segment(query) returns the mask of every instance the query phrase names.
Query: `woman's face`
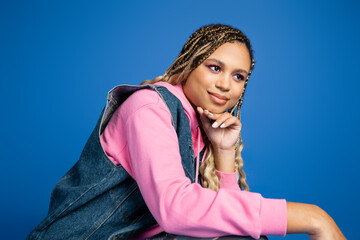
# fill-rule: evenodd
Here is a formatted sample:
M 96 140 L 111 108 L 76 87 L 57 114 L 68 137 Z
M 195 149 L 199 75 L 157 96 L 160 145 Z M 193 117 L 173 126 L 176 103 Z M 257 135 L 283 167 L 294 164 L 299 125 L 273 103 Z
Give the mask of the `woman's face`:
M 222 113 L 231 108 L 237 103 L 244 90 L 244 84 L 250 68 L 250 55 L 245 45 L 238 42 L 231 43 L 229 42 L 220 46 L 209 57 L 190 73 L 183 87 L 184 92 L 189 101 L 196 107 L 200 107 L 214 113 Z

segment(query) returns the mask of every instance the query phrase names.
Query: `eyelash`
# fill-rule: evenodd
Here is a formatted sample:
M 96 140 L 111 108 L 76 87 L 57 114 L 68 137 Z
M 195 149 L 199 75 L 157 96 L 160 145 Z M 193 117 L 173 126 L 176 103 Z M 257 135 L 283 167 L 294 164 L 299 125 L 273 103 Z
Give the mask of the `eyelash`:
M 219 66 L 215 65 L 208 65 L 209 68 L 213 71 L 217 72 L 221 70 L 221 68 Z M 218 70 L 212 69 L 214 68 L 218 68 Z
M 244 76 L 240 74 L 235 74 L 240 76 L 239 77 L 238 80 L 240 81 L 244 81 L 245 79 L 245 77 Z
M 215 65 L 208 65 L 208 68 L 213 71 L 216 72 L 222 71 L 221 70 L 221 68 L 219 66 Z M 236 78 L 238 79 L 236 80 L 240 81 L 244 81 L 245 79 L 245 77 L 243 75 L 239 74 L 234 74 L 240 76 Z M 216 68 L 217 68 L 217 70 L 213 69 Z

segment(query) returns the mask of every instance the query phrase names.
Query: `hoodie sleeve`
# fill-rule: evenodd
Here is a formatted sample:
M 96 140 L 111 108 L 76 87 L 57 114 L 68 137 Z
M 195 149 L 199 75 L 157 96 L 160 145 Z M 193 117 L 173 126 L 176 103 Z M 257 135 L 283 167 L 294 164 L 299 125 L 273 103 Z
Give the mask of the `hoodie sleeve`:
M 233 173 L 225 173 L 218 170 L 215 170 L 215 174 L 216 174 L 220 182 L 220 188 L 225 188 L 229 189 L 240 190 L 240 188 L 237 182 L 238 180 L 238 172 L 236 171 Z
M 229 235 L 249 235 L 256 239 L 261 235 L 286 235 L 286 200 L 267 199 L 256 193 L 242 191 L 234 186 L 234 179 L 235 173 L 229 178 L 224 177 L 230 182 L 221 187 L 218 192 L 201 187 L 198 183 L 192 183 L 185 175 L 181 162 L 181 157 L 179 151 L 177 135 L 171 121 L 171 115 L 164 103 L 157 94 L 157 100 L 132 110 L 137 101 L 135 97 L 123 104 L 123 111 L 128 113 L 123 126 L 127 140 L 127 146 L 130 159 L 129 163 L 134 178 L 150 211 L 161 227 L 167 232 L 180 235 L 187 235 L 197 237 L 211 237 Z M 218 177 L 225 173 L 218 172 Z

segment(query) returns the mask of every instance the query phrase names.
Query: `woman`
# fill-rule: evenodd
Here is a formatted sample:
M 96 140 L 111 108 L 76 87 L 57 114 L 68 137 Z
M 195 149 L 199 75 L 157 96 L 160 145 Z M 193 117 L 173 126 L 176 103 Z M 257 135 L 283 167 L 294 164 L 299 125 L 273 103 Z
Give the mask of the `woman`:
M 246 236 L 258 238 L 262 235 L 284 235 L 288 233 L 307 233 L 311 239 L 345 239 L 340 230 L 330 216 L 317 206 L 263 198 L 259 193 L 251 193 L 246 183 L 241 152 L 243 145 L 240 135 L 240 110 L 246 86 L 254 65 L 254 60 L 250 42 L 241 31 L 226 25 L 208 25 L 197 30 L 188 40 L 177 58 L 164 75 L 142 86 L 119 86 L 109 92 L 107 104 L 93 133 L 90 137 L 78 162 L 58 183 L 52 193 L 49 214 L 29 235 L 27 239 L 87 239 L 162 238 L 167 233 L 197 237 Z

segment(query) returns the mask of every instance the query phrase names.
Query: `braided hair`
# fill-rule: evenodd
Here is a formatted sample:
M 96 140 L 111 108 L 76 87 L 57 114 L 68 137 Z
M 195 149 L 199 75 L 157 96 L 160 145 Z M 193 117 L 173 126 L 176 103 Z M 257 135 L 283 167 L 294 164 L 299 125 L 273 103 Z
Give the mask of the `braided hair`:
M 245 45 L 249 52 L 251 62 L 250 69 L 244 84 L 244 90 L 237 104 L 228 112 L 240 119 L 240 109 L 247 84 L 255 63 L 253 55 L 253 51 L 249 40 L 240 30 L 228 25 L 216 24 L 210 24 L 202 27 L 195 31 L 189 38 L 183 47 L 180 53 L 171 66 L 166 71 L 163 75 L 158 77 L 151 81 L 145 81 L 140 84 L 152 84 L 159 81 L 163 81 L 175 85 L 180 83 L 184 84 L 190 73 L 212 54 L 216 49 L 225 43 L 230 42 L 238 42 Z M 207 142 L 208 150 L 204 161 L 200 167 L 200 172 L 203 178 L 203 186 L 218 191 L 219 185 L 219 180 L 215 172 L 215 161 L 211 142 Z M 246 182 L 245 172 L 243 170 L 243 160 L 241 156 L 241 152 L 244 145 L 240 135 L 234 147 L 236 151 L 235 158 L 235 167 L 240 174 L 240 178 L 238 181 L 240 188 L 249 191 L 249 188 Z

